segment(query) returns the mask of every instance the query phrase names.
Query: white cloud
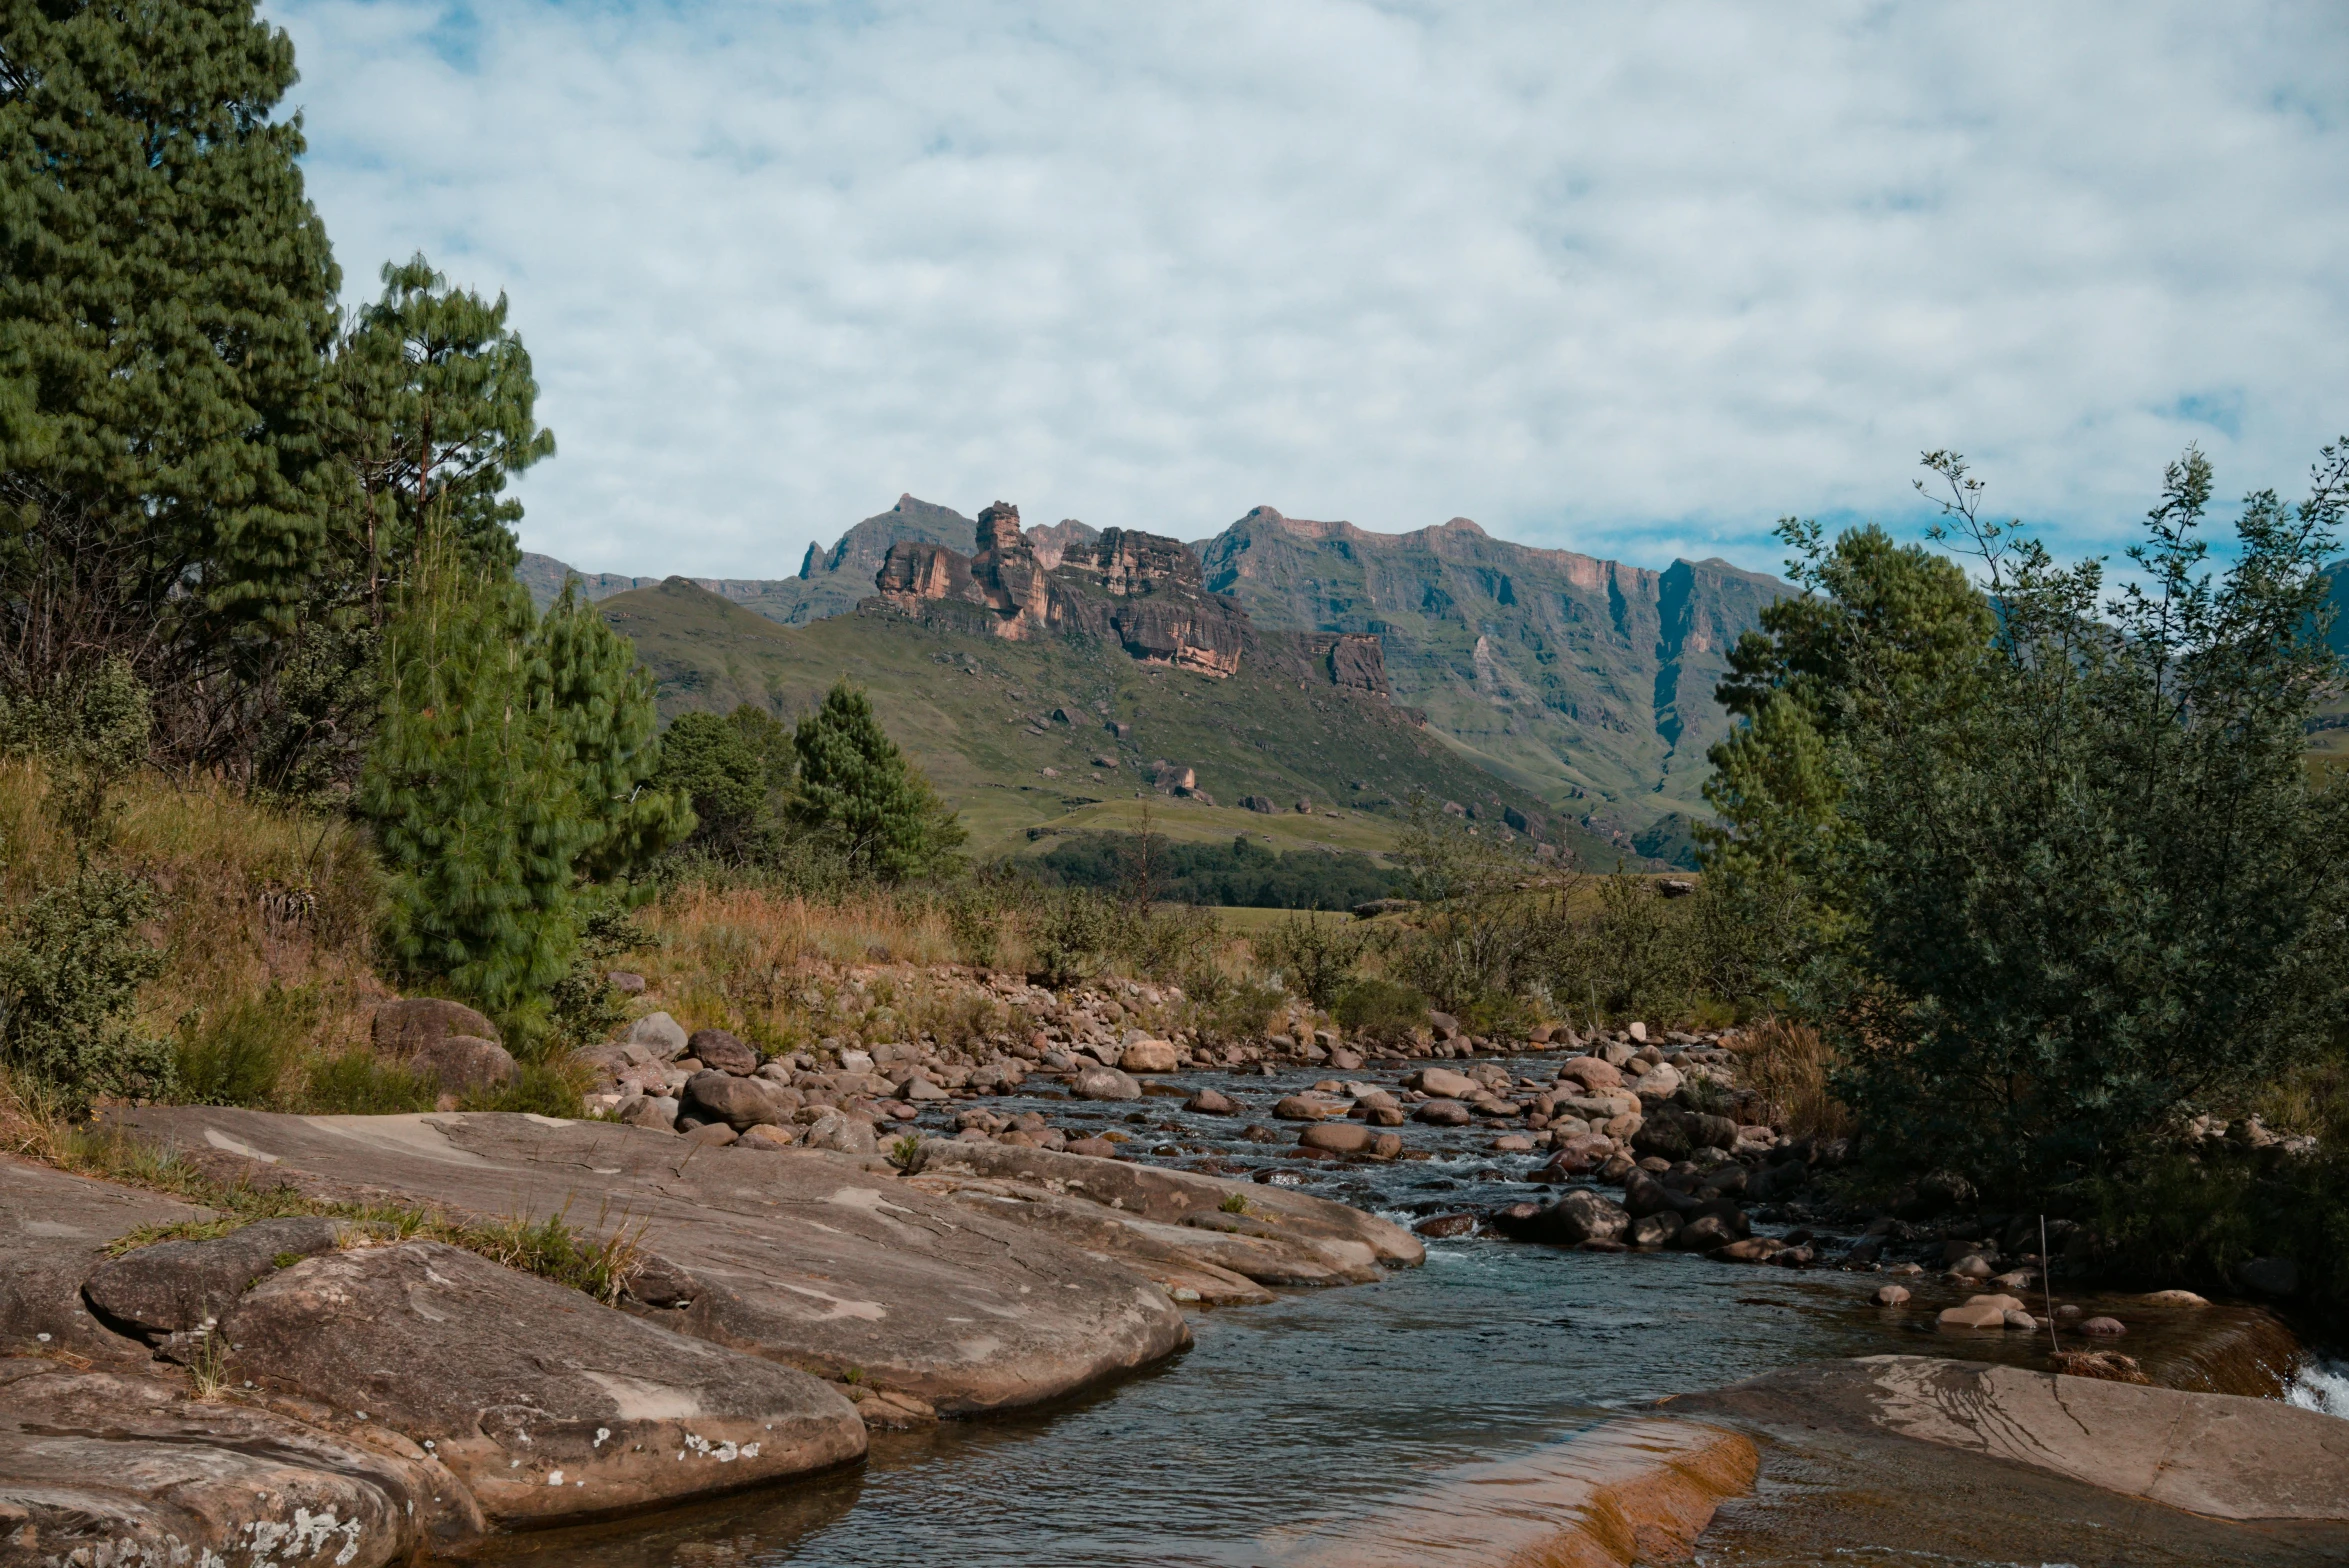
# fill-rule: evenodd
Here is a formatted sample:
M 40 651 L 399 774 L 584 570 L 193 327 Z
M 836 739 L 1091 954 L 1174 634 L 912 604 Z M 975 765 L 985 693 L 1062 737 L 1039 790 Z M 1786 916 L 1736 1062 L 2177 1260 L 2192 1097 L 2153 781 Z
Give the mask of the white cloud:
M 300 57 L 311 185 L 358 297 L 381 260 L 422 248 L 459 282 L 510 293 L 562 452 L 525 482 L 525 543 L 594 569 L 771 577 L 904 490 L 970 511 L 1001 495 L 1026 513 L 1203 537 L 1256 503 L 1398 531 L 1466 513 L 1499 535 L 1660 563 L 1676 552 L 1774 564 L 1767 524 L 1783 512 L 1898 513 L 1919 448 L 1959 446 L 1993 482 L 1995 505 L 2049 521 L 2075 547 L 2110 548 L 2148 503 L 2162 463 L 2191 439 L 2214 455 L 2224 490 L 2293 485 L 2320 443 L 2349 428 L 2349 25 L 2336 5 L 1455 5 L 1296 0 L 1143 6 L 941 3 L 587 5 L 279 0 Z

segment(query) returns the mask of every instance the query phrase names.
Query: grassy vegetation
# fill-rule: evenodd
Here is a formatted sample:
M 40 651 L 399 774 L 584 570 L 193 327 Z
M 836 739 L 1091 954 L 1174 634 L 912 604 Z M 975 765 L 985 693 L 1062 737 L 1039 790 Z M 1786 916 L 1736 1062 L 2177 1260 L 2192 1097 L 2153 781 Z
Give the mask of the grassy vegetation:
M 1159 834 L 1087 834 L 1059 841 L 1027 864 L 1034 875 L 1055 884 L 1111 890 L 1127 889 L 1146 874 L 1157 897 L 1194 905 L 1341 910 L 1396 894 L 1400 874 L 1381 867 L 1362 853 L 1321 849 L 1276 851 L 1244 835 L 1222 843 L 1176 843 Z

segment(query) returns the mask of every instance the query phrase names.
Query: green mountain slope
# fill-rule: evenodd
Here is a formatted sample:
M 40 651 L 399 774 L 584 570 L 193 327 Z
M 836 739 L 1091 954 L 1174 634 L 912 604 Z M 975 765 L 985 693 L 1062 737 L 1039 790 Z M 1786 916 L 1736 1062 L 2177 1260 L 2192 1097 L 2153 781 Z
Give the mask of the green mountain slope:
M 727 711 L 745 701 L 787 718 L 810 708 L 842 677 L 868 690 L 885 725 L 969 823 L 981 852 L 1011 849 L 1058 832 L 1134 828 L 1146 801 L 1158 830 L 1186 840 L 1259 833 L 1278 846 L 1382 850 L 1394 842 L 1402 803 L 1416 786 L 1475 811 L 1478 832 L 1509 835 L 1508 811 L 1590 865 L 1611 868 L 1621 850 L 1590 838 L 1527 792 L 1485 772 L 1403 711 L 1376 698 L 1339 689 L 1281 633 L 1264 633 L 1237 675 L 1223 679 L 1137 662 L 1119 647 L 1079 637 L 1012 642 L 875 609 L 788 627 L 680 578 L 603 599 L 602 610 L 656 676 L 663 719 L 691 710 Z M 1208 800 L 1171 796 L 1159 788 L 1186 768 Z M 1280 808 L 1270 813 L 1240 808 L 1242 796 L 1269 797 Z
M 1668 811 L 1701 811 L 1706 751 L 1729 727 L 1712 694 L 1735 640 L 1788 585 L 1722 561 L 1678 562 L 1661 572 L 1493 539 L 1466 518 L 1402 535 L 1373 534 L 1347 523 L 1295 520 L 1260 506 L 1200 548 L 1209 589 L 1236 597 L 1259 626 L 1378 633 L 1396 700 L 1425 709 L 1431 723 L 1498 774 L 1609 831 L 1638 828 Z

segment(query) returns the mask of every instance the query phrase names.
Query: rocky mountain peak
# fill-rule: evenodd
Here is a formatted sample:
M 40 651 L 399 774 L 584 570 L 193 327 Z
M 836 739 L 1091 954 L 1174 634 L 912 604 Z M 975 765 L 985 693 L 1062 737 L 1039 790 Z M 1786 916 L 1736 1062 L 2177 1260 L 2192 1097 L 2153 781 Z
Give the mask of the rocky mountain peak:
M 1205 590 L 1202 564 L 1181 541 L 1130 529 L 1092 530 L 1070 519 L 1051 531 L 1052 563 L 1046 564 L 1035 537 L 1020 529 L 1016 505 L 999 501 L 982 510 L 973 528 L 973 555 L 924 541 L 902 541 L 892 546 L 873 577 L 880 603 L 908 614 L 950 613 L 996 636 L 1016 641 L 1045 634 L 1096 636 L 1122 644 L 1133 657 L 1220 676 L 1234 673 L 1256 639 L 1245 612 L 1230 599 Z M 1322 651 L 1332 683 L 1363 691 L 1383 690 L 1383 670 L 1369 675 L 1376 655 L 1352 647 L 1341 658 Z

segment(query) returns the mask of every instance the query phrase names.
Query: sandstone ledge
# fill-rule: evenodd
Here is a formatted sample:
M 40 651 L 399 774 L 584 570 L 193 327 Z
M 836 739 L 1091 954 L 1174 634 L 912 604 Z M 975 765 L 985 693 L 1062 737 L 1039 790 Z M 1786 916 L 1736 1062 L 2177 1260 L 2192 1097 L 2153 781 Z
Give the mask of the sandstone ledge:
M 1480 1568 L 1498 1564 L 1540 1564 L 1545 1568 L 1623 1568 L 1634 1563 L 1683 1562 L 1721 1503 L 1750 1489 L 1757 1473 L 1756 1449 L 1745 1437 L 1717 1426 L 1669 1418 L 1629 1417 L 1610 1421 L 1518 1460 L 1470 1468 L 1344 1524 L 1312 1532 L 1271 1559 L 1285 1568 Z

